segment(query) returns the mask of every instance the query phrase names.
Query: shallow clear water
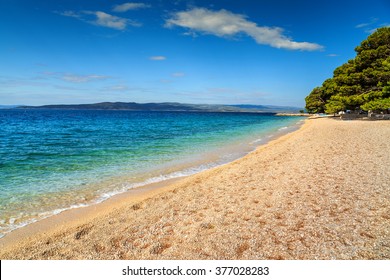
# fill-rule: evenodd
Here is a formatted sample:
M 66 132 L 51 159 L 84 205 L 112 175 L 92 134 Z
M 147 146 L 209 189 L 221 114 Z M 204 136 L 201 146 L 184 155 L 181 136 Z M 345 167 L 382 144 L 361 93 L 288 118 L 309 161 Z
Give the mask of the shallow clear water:
M 104 111 L 94 110 L 0 110 L 0 235 L 23 225 L 73 207 L 78 207 L 103 200 L 112 195 L 143 184 L 192 174 L 237 158 L 252 150 L 270 135 L 297 123 L 300 118 L 280 117 L 268 114 L 230 113 Z

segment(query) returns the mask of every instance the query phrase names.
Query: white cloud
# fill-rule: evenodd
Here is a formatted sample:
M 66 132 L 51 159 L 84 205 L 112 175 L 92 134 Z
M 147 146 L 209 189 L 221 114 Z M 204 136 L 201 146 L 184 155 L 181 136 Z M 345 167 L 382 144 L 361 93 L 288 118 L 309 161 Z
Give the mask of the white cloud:
M 64 11 L 66 12 L 61 12 L 58 14 L 69 17 L 80 18 L 80 17 L 81 16 L 73 11 Z
M 355 28 L 362 29 L 363 29 L 365 33 L 373 34 L 378 28 L 384 27 L 388 27 L 390 26 L 389 23 L 379 23 L 379 19 L 377 18 L 371 18 L 369 22 L 359 24 L 355 26 Z
M 125 3 L 123 4 L 114 6 L 113 11 L 116 12 L 127 12 L 125 11 L 140 9 L 144 8 L 148 8 L 151 6 L 143 3 Z
M 101 26 L 119 30 L 125 30 L 129 25 L 138 27 L 142 25 L 141 24 L 131 20 L 124 18 L 116 16 L 100 11 L 83 11 L 78 13 L 73 11 L 66 11 L 58 14 L 61 14 L 59 15 L 76 18 L 82 21 L 99 26 Z
M 381 24 L 377 27 L 368 29 L 369 28 L 365 29 L 365 32 L 371 34 L 377 31 L 377 29 L 381 28 L 382 27 L 390 27 L 390 25 L 387 23 L 383 23 L 385 24 Z
M 332 57 L 336 57 L 340 55 L 336 54 L 328 54 L 327 56 Z
M 171 76 L 176 77 L 181 77 L 185 76 L 185 73 L 181 72 L 176 72 L 171 74 L 173 75 Z
M 92 23 L 97 25 L 111 28 L 115 29 L 122 30 L 126 29 L 127 25 L 129 22 L 127 19 L 111 15 L 101 11 L 88 11 L 84 13 L 94 15 L 96 16 L 96 20 L 92 21 Z
M 371 18 L 369 22 L 359 24 L 354 27 L 358 28 L 364 28 L 374 24 L 378 21 L 378 18 Z
M 86 75 L 68 74 L 63 74 L 61 77 L 61 79 L 68 82 L 77 83 L 82 83 L 94 81 L 99 80 L 105 80 L 111 77 L 107 76 L 101 75 L 91 74 L 93 75 Z
M 57 79 L 68 82 L 77 83 L 84 83 L 93 81 L 97 81 L 109 79 L 111 78 L 111 76 L 94 74 L 85 75 L 81 75 L 72 73 L 56 72 L 44 71 L 39 73 L 39 75 L 34 79 L 37 80 L 42 80 Z
M 369 26 L 371 23 L 362 23 L 355 26 L 357 28 L 361 28 Z
M 166 27 L 178 26 L 190 29 L 191 30 L 215 35 L 221 37 L 228 37 L 236 35 L 240 33 L 244 33 L 251 37 L 259 44 L 269 45 L 273 47 L 294 50 L 306 50 L 310 51 L 323 49 L 323 46 L 315 43 L 303 42 L 296 42 L 284 35 L 283 34 L 283 29 L 278 27 L 273 27 L 259 26 L 254 22 L 249 21 L 244 15 L 235 14 L 226 10 L 213 11 L 203 8 L 194 8 L 190 10 L 175 13 L 170 19 L 166 20 Z
M 160 61 L 168 59 L 164 56 L 152 56 L 148 58 L 150 59 L 148 60 Z

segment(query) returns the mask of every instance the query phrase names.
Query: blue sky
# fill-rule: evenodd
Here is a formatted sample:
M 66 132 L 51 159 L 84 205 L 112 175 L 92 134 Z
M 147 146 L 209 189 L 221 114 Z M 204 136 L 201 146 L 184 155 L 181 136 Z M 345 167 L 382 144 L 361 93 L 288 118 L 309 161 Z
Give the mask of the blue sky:
M 33 105 L 91 103 L 107 101 L 140 102 L 169 102 L 227 104 L 263 104 L 304 106 L 304 98 L 315 87 L 331 76 L 334 69 L 355 56 L 354 48 L 378 27 L 390 25 L 390 0 L 352 1 L 261 0 L 177 1 L 62 0 L 44 1 L 22 0 L 0 0 L 0 104 L 6 105 L 17 104 Z

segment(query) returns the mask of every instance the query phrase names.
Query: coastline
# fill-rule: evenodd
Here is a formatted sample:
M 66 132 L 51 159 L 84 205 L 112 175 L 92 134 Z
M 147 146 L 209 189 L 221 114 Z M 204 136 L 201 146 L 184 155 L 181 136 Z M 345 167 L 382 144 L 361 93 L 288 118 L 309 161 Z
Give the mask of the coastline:
M 248 147 L 244 147 L 231 146 L 227 146 L 219 150 L 219 153 L 236 153 L 235 158 L 231 158 L 224 160 L 217 160 L 218 157 L 216 152 L 211 153 L 200 161 L 199 159 L 192 161 L 190 165 L 182 163 L 180 169 L 166 173 L 157 177 L 148 177 L 144 181 L 130 184 L 134 186 L 123 191 L 105 194 L 97 198 L 90 202 L 77 207 L 73 206 L 63 209 L 55 210 L 52 214 L 37 220 L 29 222 L 10 231 L 0 237 L 0 249 L 10 244 L 37 234 L 47 233 L 69 224 L 77 223 L 77 219 L 84 221 L 96 216 L 95 214 L 110 209 L 113 205 L 118 206 L 118 203 L 123 203 L 136 202 L 164 191 L 173 183 L 202 172 L 228 164 L 245 156 L 254 151 L 259 147 L 287 134 L 291 133 L 299 129 L 304 124 L 305 118 L 299 121 L 294 123 L 269 132 L 262 137 L 254 141 L 250 142 Z M 126 178 L 119 177 L 121 181 L 126 181 Z M 244 142 L 248 141 L 247 138 Z
M 390 258 L 390 217 L 385 215 L 390 209 L 388 197 L 389 189 L 386 183 L 390 178 L 389 172 L 370 159 L 364 162 L 366 155 L 378 156 L 384 166 L 390 163 L 389 155 L 379 155 L 380 150 L 389 151 L 389 146 L 384 141 L 389 135 L 389 122 L 343 122 L 326 119 L 307 120 L 300 129 L 273 140 L 238 160 L 187 177 L 135 189 L 96 205 L 67 211 L 15 231 L 0 239 L 1 258 L 28 259 L 236 259 L 254 258 L 259 259 L 349 259 Z M 378 173 L 377 186 L 369 182 L 370 172 Z M 369 140 L 375 131 L 375 146 L 360 140 Z M 368 224 L 374 220 L 380 226 L 371 228 Z M 344 176 L 352 172 L 362 180 L 357 182 L 355 176 Z M 368 185 L 374 188 L 363 192 L 362 188 Z M 354 135 L 364 127 L 364 135 Z M 358 156 L 350 155 L 355 150 Z M 360 218 L 353 219 L 358 212 Z M 298 203 L 306 203 L 305 208 Z M 356 166 L 349 166 L 356 161 Z
M 184 158 L 183 155 L 175 155 L 176 160 L 162 164 L 155 168 L 150 168 L 142 171 L 135 174 L 130 172 L 116 174 L 89 184 L 89 189 L 92 193 L 83 193 L 84 196 L 89 196 L 89 199 L 76 200 L 72 201 L 68 199 L 65 204 L 60 201 L 61 208 L 56 203 L 55 197 L 47 197 L 48 204 L 55 205 L 54 208 L 39 212 L 22 221 L 15 219 L 17 221 L 9 224 L 6 231 L 7 224 L 0 232 L 0 240 L 9 233 L 24 227 L 57 215 L 61 213 L 81 208 L 85 208 L 99 204 L 113 197 L 127 192 L 135 188 L 146 187 L 150 185 L 159 184 L 165 185 L 165 181 L 169 181 L 186 177 L 230 162 L 240 158 L 253 151 L 259 146 L 264 144 L 280 136 L 298 129 L 303 124 L 303 119 L 297 121 L 290 117 L 290 121 L 280 128 L 271 126 L 268 131 L 260 131 L 253 135 L 248 134 L 247 138 L 241 137 L 240 141 L 235 140 L 234 142 L 221 144 L 218 148 L 214 147 L 209 150 L 205 150 L 196 155 L 192 152 L 187 152 Z M 70 197 L 77 197 L 78 193 L 74 192 Z M 53 182 L 50 184 L 54 185 L 57 183 Z M 25 213 L 29 212 L 26 208 Z M 7 219 L 3 217 L 3 221 Z M 32 209 L 33 214 L 35 209 Z M 13 217 L 8 220 L 13 220 Z
M 2 188 L 1 196 L 2 206 L 0 217 L 0 238 L 11 231 L 70 209 L 79 208 L 99 203 L 115 195 L 133 188 L 172 178 L 188 176 L 234 160 L 243 156 L 263 143 L 262 139 L 269 140 L 268 135 L 278 133 L 278 129 L 294 125 L 299 119 L 287 117 L 279 118 L 272 115 L 256 114 L 179 113 L 151 112 L 140 113 L 128 112 L 75 111 L 71 113 L 64 111 L 42 113 L 37 111 L 21 114 L 12 111 L 5 115 L 6 122 L 4 139 L 16 137 L 14 144 L 5 146 L 0 153 L 5 160 L 0 177 Z M 23 119 L 28 116 L 33 120 L 31 124 Z M 80 119 L 74 124 L 74 118 Z

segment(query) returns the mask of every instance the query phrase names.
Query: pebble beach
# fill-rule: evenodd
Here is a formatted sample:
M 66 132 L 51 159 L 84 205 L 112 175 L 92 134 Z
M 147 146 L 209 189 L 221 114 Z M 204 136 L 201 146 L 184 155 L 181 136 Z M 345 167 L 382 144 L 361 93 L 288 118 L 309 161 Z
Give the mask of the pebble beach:
M 142 188 L 126 195 L 115 197 L 100 205 L 76 210 L 70 210 L 10 233 L 0 240 L 0 259 L 201 259 L 341 259 L 390 259 L 390 121 L 342 121 L 334 119 L 319 118 L 306 120 L 304 125 L 298 130 L 280 137 L 258 148 L 244 157 L 227 164 L 178 180 L 157 186 Z

